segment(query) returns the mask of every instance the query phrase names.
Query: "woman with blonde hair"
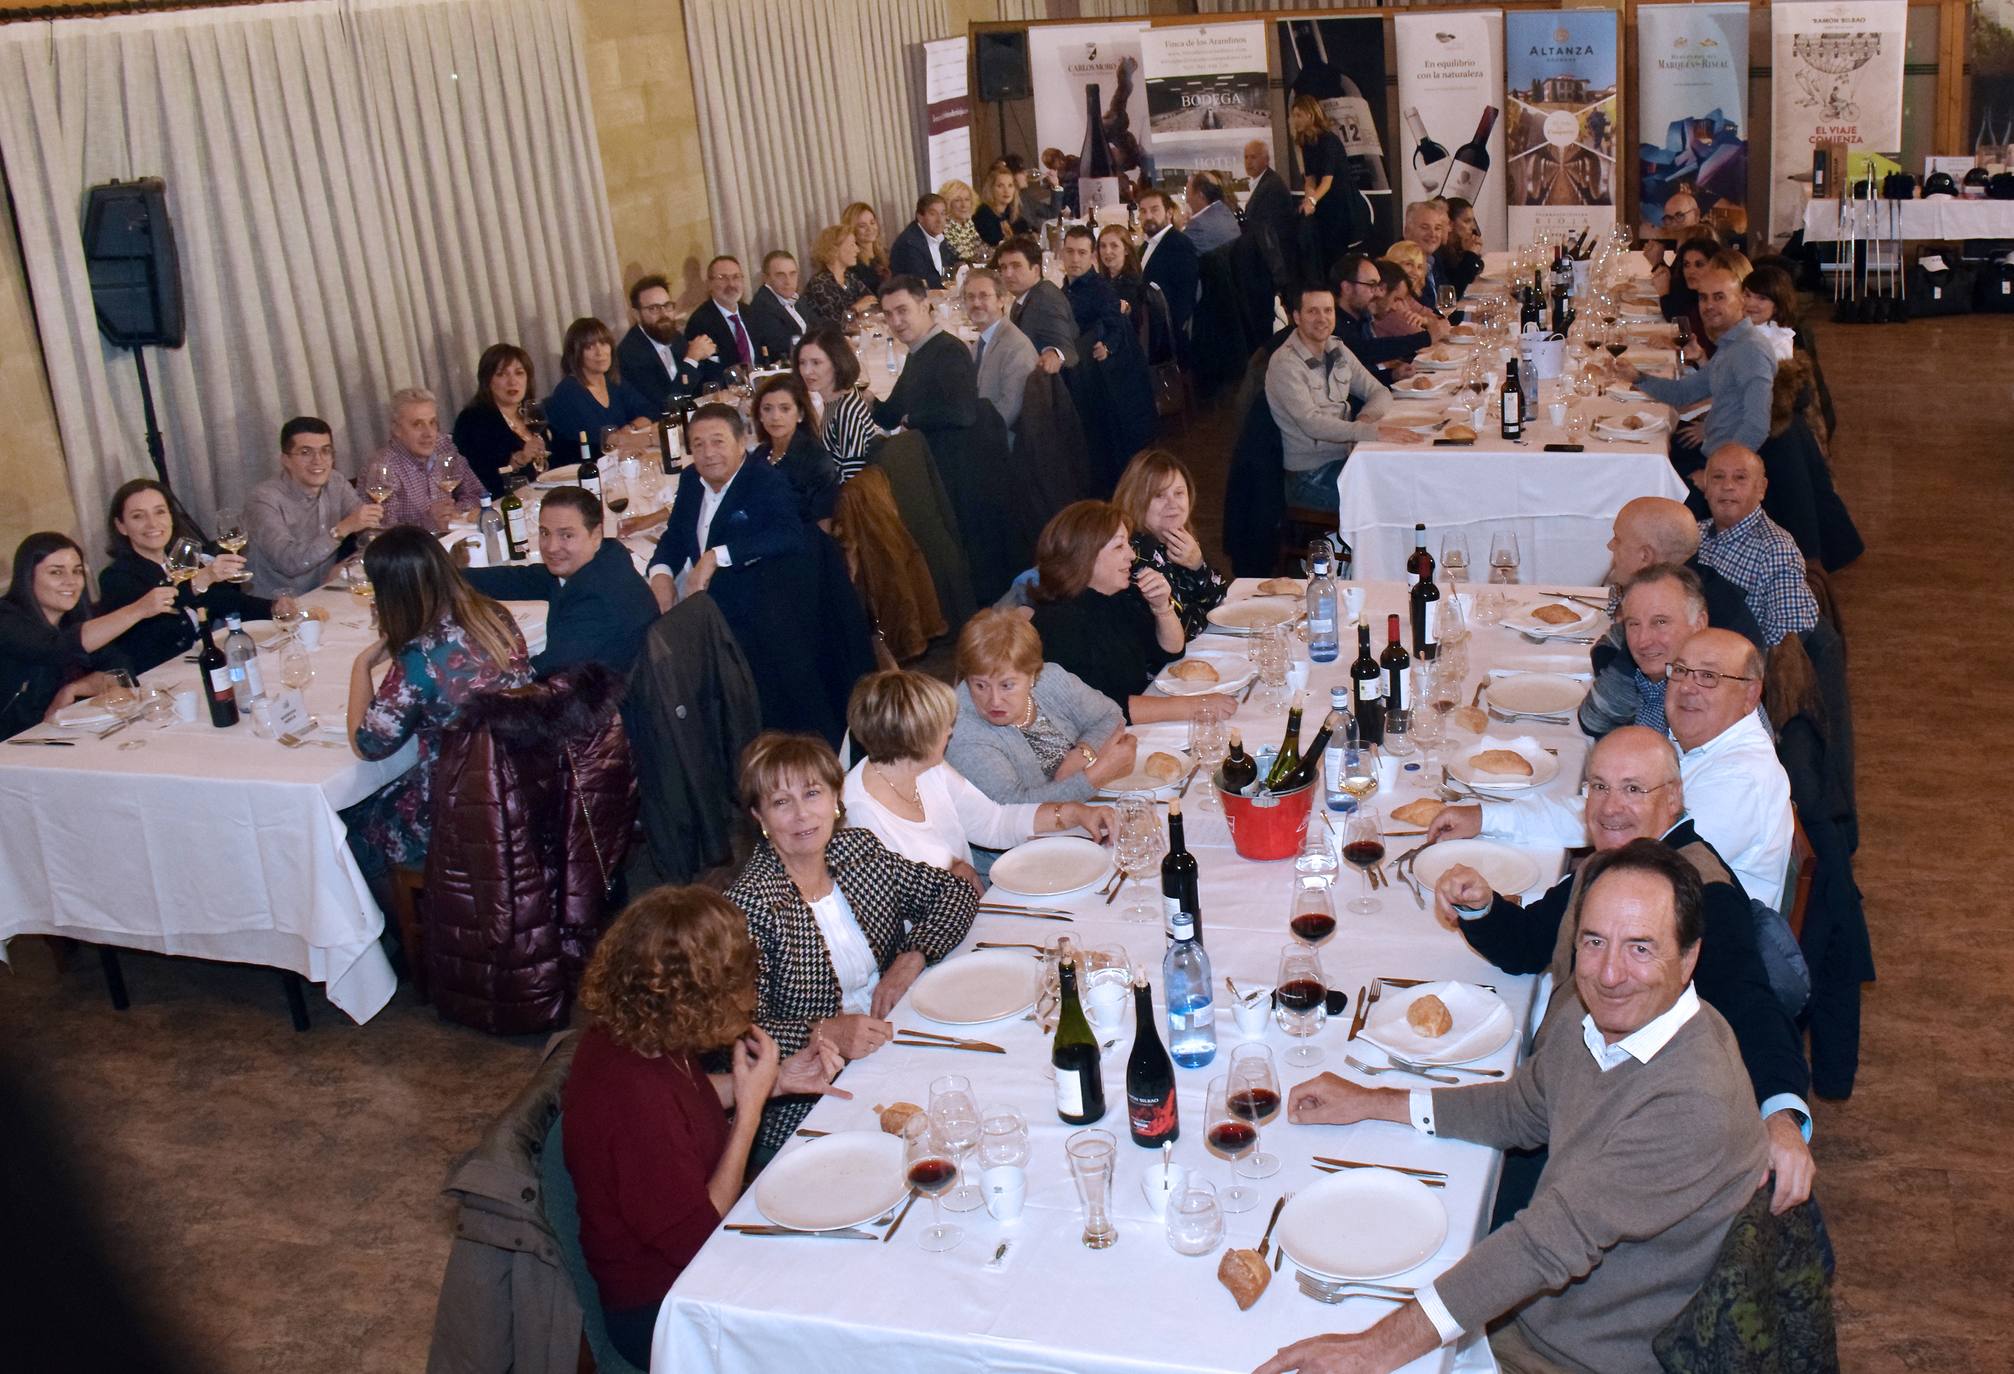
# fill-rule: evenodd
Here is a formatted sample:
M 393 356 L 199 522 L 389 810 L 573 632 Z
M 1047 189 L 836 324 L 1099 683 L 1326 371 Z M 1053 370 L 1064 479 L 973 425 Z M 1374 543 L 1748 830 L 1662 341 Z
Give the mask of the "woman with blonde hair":
M 845 1060 L 821 1038 L 783 1059 L 774 1040 L 751 1020 L 756 1004 L 757 958 L 741 912 L 723 896 L 700 886 L 663 886 L 632 903 L 603 934 L 583 979 L 579 1002 L 590 1019 L 577 1044 L 564 1091 L 559 1143 L 577 1195 L 581 1250 L 598 1289 L 610 1341 L 632 1364 L 647 1366 L 656 1316 L 666 1293 L 739 1198 L 764 1108 L 775 1097 L 849 1093 L 830 1085 Z M 703 1058 L 725 1049 L 728 1071 L 708 1073 Z
M 896 853 L 945 869 L 969 882 L 977 896 L 984 889 L 975 865 L 975 846 L 998 852 L 1039 834 L 1081 828 L 1101 839 L 1111 830 L 1110 811 L 1069 800 L 1003 805 L 989 797 L 944 760 L 959 709 L 954 690 L 934 677 L 898 669 L 873 673 L 857 682 L 848 705 L 848 727 L 853 742 L 865 755 L 846 776 L 843 795 L 849 814 Z
M 1028 223 L 1021 215 L 1018 207 L 1019 185 L 1015 172 L 1004 161 L 996 163 L 980 183 L 984 193 L 981 203 L 974 213 L 973 221 L 982 241 L 990 247 L 996 247 L 1010 236 L 1032 232 Z
M 1390 245 L 1381 261 L 1397 268 L 1405 278 L 1403 289 L 1395 287 L 1387 292 L 1386 312 L 1379 317 L 1376 328 L 1380 336 L 1426 332 L 1437 338 L 1444 335 L 1445 323 L 1435 311 L 1420 302 L 1419 293 L 1424 289 L 1428 273 L 1425 251 L 1412 240 L 1399 240 Z
M 878 296 L 879 288 L 889 271 L 888 249 L 882 239 L 878 215 L 872 206 L 865 202 L 853 202 L 841 213 L 838 224 L 851 232 L 858 249 L 858 261 L 848 271 L 857 295 Z
M 1302 200 L 1299 213 L 1313 218 L 1316 234 L 1314 265 L 1324 270 L 1366 234 L 1369 222 L 1368 208 L 1355 186 L 1348 154 L 1317 99 L 1304 94 L 1295 96 L 1289 110 L 1290 134 L 1302 168 Z
M 1206 561 L 1192 526 L 1194 481 L 1182 459 L 1164 449 L 1146 449 L 1135 455 L 1118 482 L 1113 499 L 1130 531 L 1134 555 L 1165 578 L 1187 638 L 1192 639 L 1205 629 L 1208 612 L 1223 602 L 1230 584 Z
M 985 261 L 990 255 L 990 249 L 973 221 L 978 199 L 973 187 L 963 180 L 953 179 L 944 183 L 937 193 L 946 203 L 945 240 L 962 263 L 975 264 Z
M 849 312 L 863 308 L 872 302 L 870 294 L 862 290 L 853 276 L 853 270 L 861 259 L 859 248 L 851 230 L 843 225 L 831 225 L 821 230 L 811 250 L 812 272 L 800 299 L 800 307 L 808 327 L 814 329 L 822 324 L 843 328 Z

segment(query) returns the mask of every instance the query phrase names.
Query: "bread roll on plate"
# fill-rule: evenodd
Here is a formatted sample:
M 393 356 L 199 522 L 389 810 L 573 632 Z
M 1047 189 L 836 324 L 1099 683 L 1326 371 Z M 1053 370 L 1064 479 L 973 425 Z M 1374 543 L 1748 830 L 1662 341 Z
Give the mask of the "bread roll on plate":
M 1213 683 L 1220 681 L 1220 675 L 1215 667 L 1207 661 L 1198 659 L 1183 659 L 1173 664 L 1166 670 L 1169 676 L 1185 681 Z
M 1415 999 L 1408 1008 L 1406 1015 L 1408 1024 L 1413 1031 L 1424 1038 L 1438 1038 L 1445 1035 L 1453 1026 L 1452 1017 L 1445 1003 L 1436 995 L 1428 994 Z
M 1502 749 L 1483 750 L 1471 758 L 1470 766 L 1475 772 L 1517 777 L 1533 777 L 1534 770 L 1530 762 L 1514 750 Z

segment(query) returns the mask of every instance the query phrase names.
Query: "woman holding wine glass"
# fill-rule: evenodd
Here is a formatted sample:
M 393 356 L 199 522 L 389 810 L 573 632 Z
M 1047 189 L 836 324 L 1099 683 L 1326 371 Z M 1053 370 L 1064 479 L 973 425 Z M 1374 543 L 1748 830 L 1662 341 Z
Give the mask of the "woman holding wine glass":
M 194 605 L 206 608 L 214 625 L 233 613 L 247 620 L 286 617 L 295 614 L 294 598 L 266 599 L 251 595 L 240 578 L 246 562 L 236 551 L 217 552 L 211 560 L 198 532 L 159 482 L 145 478 L 128 481 L 113 493 L 106 524 L 114 555 L 100 575 L 99 611 L 112 611 L 134 604 L 162 587 L 184 589 L 174 603 L 181 615 L 147 615 L 118 637 L 111 647 L 138 674 L 186 653 L 196 643 L 196 630 L 186 610 Z
M 126 666 L 112 642 L 149 617 L 166 617 L 175 613 L 175 590 L 165 585 L 153 588 L 128 605 L 94 616 L 89 602 L 83 550 L 65 534 L 39 531 L 24 538 L 14 554 L 11 581 L 0 599 L 0 737 L 9 737 L 43 720 L 46 715 L 105 688 L 108 670 Z
M 453 441 L 491 496 L 500 498 L 507 492 L 509 475 L 523 471 L 530 474 L 542 469 L 548 457 L 548 440 L 528 412 L 538 404 L 527 399 L 535 392 L 535 367 L 528 352 L 513 343 L 497 343 L 484 350 L 478 362 L 476 393 L 458 415 L 453 427 Z
M 555 451 L 563 462 L 577 461 L 583 435 L 591 440 L 608 426 L 622 431 L 618 447 L 625 453 L 637 451 L 654 439 L 654 413 L 648 399 L 622 381 L 615 364 L 613 335 L 597 317 L 583 317 L 571 323 L 565 334 L 562 358 L 564 376 L 543 404 Z
M 813 329 L 823 326 L 843 327 L 850 312 L 866 308 L 872 299 L 851 273 L 860 260 L 860 250 L 851 230 L 844 225 L 834 224 L 821 231 L 811 251 L 812 272 L 800 298 L 799 307 L 807 325 Z

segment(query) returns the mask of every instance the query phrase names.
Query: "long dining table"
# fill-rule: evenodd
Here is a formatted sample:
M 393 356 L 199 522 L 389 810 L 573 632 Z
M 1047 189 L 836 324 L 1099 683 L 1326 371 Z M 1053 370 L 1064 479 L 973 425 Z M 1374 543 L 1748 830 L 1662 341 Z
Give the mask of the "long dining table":
M 652 1374 L 815 1367 L 821 1370 L 1245 1371 L 1286 1344 L 1321 1332 L 1367 1328 L 1391 1306 L 1357 1297 L 1330 1307 L 1301 1296 L 1291 1265 L 1242 1313 L 1215 1276 L 1221 1249 L 1198 1259 L 1175 1253 L 1141 1189 L 1156 1153 L 1131 1144 L 1124 1111 L 1124 1068 L 1131 1041 L 1131 1012 L 1101 1059 L 1109 1129 L 1120 1143 L 1112 1203 L 1119 1241 L 1109 1249 L 1088 1250 L 1062 1143 L 1075 1130 L 1057 1117 L 1046 1033 L 1020 1016 L 977 1026 L 933 1025 L 906 998 L 891 1014 L 896 1027 L 970 1036 L 1002 1047 L 1004 1055 L 888 1045 L 846 1067 L 838 1081 L 852 1100 L 822 1099 L 803 1124 L 815 1132 L 876 1131 L 878 1107 L 901 1101 L 927 1105 L 931 1079 L 952 1071 L 970 1076 L 979 1105 L 1011 1104 L 1029 1121 L 1026 1209 L 1016 1221 L 996 1221 L 984 1210 L 946 1216 L 964 1229 L 963 1243 L 942 1254 L 919 1249 L 927 1202 L 886 1243 L 756 1236 L 718 1230 L 683 1273 L 658 1313 Z M 1403 1074 L 1369 1078 L 1344 1064 L 1346 1053 L 1381 1066 L 1383 1053 L 1348 1035 L 1360 1002 L 1378 979 L 1454 979 L 1493 987 L 1522 1029 L 1528 1025 L 1541 980 L 1495 971 L 1398 883 L 1377 893 L 1382 909 L 1365 916 L 1341 910 L 1362 880 L 1345 866 L 1336 894 L 1339 930 L 1320 951 L 1326 982 L 1349 1001 L 1312 1040 L 1325 1056 L 1317 1067 L 1295 1070 L 1283 1058 L 1293 1043 L 1276 1027 L 1265 1030 L 1286 1088 L 1321 1071 L 1388 1086 L 1432 1086 Z M 1259 1206 L 1228 1218 L 1226 1245 L 1255 1246 L 1275 1199 L 1316 1183 L 1315 1155 L 1445 1172 L 1446 1240 L 1416 1268 L 1387 1282 L 1417 1288 L 1454 1263 L 1486 1234 L 1502 1156 L 1494 1149 L 1383 1123 L 1331 1128 L 1288 1124 L 1285 1111 L 1263 1131 L 1263 1147 L 1283 1160 L 1279 1173 L 1257 1182 Z M 1220 812 L 1203 810 L 1201 779 L 1183 803 L 1188 846 L 1199 862 L 1202 925 L 1216 985 L 1271 986 L 1286 930 L 1295 864 L 1239 858 Z M 1094 887 L 1062 898 L 1024 899 L 993 888 L 987 903 L 1067 910 L 1067 922 L 1001 912 L 980 915 L 955 959 L 981 941 L 1050 945 L 1066 934 L 1079 948 L 1119 949 L 1152 972 L 1159 1005 L 1162 924 L 1127 920 L 1131 891 L 1107 904 Z M 1534 642 L 1502 624 L 1472 629 L 1464 700 L 1486 672 L 1586 673 L 1588 651 L 1582 642 Z M 1177 1070 L 1180 1134 L 1173 1159 L 1225 1189 L 1232 1169 L 1203 1145 L 1204 1090 L 1241 1039 L 1219 991 L 1217 1059 L 1208 1067 Z M 1488 726 L 1490 732 L 1532 736 L 1561 763 L 1546 792 L 1576 795 L 1586 744 L 1571 723 Z M 1416 756 L 1388 764 L 1395 781 L 1371 801 L 1386 812 L 1404 801 L 1433 794 L 1441 775 Z M 1260 690 L 1239 705 L 1234 722 L 1252 748 L 1281 737 L 1285 704 Z M 1408 1366 L 1415 1371 L 1494 1369 L 1486 1344 L 1474 1335 Z M 1350 664 L 1348 649 L 1333 663 L 1308 665 L 1308 736 Z M 1377 628 L 1406 603 L 1403 583 L 1368 583 L 1362 617 Z M 1141 754 L 1184 746 L 1185 724 L 1138 726 Z M 1538 877 L 1521 896 L 1534 897 L 1558 877 L 1565 856 L 1557 849 L 1527 851 Z M 1537 589 L 1471 587 L 1469 593 L 1505 598 L 1510 614 L 1539 602 Z M 1522 1031 L 1480 1065 L 1514 1072 L 1526 1043 Z M 1209 632 L 1191 647 L 1238 656 L 1246 641 Z M 725 1224 L 762 1223 L 754 1188 L 732 1210 Z M 1445 755 L 1475 750 L 1477 736 L 1454 728 Z M 794 1137 L 777 1159 L 816 1142 Z M 1252 583 L 1238 583 L 1232 601 L 1253 596 Z M 1421 842 L 1396 836 L 1389 853 Z

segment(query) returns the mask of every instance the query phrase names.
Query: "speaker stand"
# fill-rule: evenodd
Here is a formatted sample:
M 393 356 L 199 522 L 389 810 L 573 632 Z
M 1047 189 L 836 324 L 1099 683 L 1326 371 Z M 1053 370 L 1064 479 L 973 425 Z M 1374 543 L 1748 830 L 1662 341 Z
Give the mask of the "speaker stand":
M 165 454 L 163 438 L 159 427 L 151 390 L 150 380 L 142 348 L 136 346 L 132 350 L 138 376 L 140 395 L 142 404 L 147 448 L 158 479 L 164 487 L 171 487 L 165 465 Z

